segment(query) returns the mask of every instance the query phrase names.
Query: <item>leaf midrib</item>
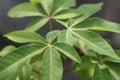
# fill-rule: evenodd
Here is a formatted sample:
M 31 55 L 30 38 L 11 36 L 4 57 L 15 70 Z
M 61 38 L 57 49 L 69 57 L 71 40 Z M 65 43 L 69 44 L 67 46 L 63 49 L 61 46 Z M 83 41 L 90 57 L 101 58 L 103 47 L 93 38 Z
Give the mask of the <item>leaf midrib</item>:
M 23 58 L 22 58 L 14 63 L 13 63 L 6 68 L 1 71 L 0 72 L 1 73 L 5 71 L 6 69 L 6 71 L 10 69 L 8 68 L 12 68 L 13 66 L 18 64 L 19 62 L 24 61 L 26 61 L 24 59 L 28 58 L 32 55 L 35 54 L 33 55 L 41 54 L 39 52 L 45 49 L 47 47 L 43 47 L 43 48 L 37 50 L 33 52 L 31 52 L 33 53 L 29 55 Z
M 91 42 L 83 37 L 79 35 L 73 31 L 71 31 L 72 33 L 81 38 L 90 44 L 98 48 L 98 49 L 102 49 L 105 53 L 109 53 L 108 52 L 112 54 L 116 54 L 114 52 L 114 50 L 112 53 L 108 51 L 107 51 L 100 47 L 96 45 L 95 45 Z M 110 56 L 111 57 L 115 58 L 116 57 Z M 99 54 L 100 54 L 100 53 L 99 52 Z M 104 55 L 104 54 L 103 53 L 103 55 Z M 108 56 L 108 55 L 107 54 L 107 56 Z M 114 55 L 114 56 L 115 56 L 116 55 Z
M 55 48 L 59 51 L 62 52 L 64 55 L 69 56 L 70 56 L 70 59 L 71 57 L 73 61 L 74 60 L 79 63 L 79 61 L 75 58 L 70 55 L 72 54 L 70 54 L 67 52 L 61 49 L 56 46 L 52 46 Z M 63 53 L 68 53 L 66 54 Z

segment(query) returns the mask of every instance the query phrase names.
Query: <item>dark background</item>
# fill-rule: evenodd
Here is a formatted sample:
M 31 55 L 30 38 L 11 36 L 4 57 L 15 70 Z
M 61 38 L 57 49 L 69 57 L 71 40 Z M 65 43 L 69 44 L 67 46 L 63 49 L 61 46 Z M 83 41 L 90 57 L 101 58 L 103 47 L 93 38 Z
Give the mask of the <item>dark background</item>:
M 1 50 L 4 46 L 12 44 L 18 46 L 22 45 L 21 44 L 17 44 L 1 36 L 4 34 L 12 31 L 24 29 L 24 28 L 33 18 L 34 17 L 29 18 L 13 19 L 9 18 L 7 15 L 8 10 L 10 9 L 17 4 L 21 3 L 22 2 L 26 2 L 29 0 L 0 0 L 0 48 Z M 84 3 L 93 3 L 104 2 L 104 5 L 102 10 L 96 14 L 92 16 L 98 16 L 110 21 L 112 21 L 120 23 L 120 0 L 77 0 L 77 6 Z M 101 35 L 106 38 L 110 38 L 111 39 L 113 44 L 111 45 L 115 48 L 120 48 L 120 34 L 113 33 L 103 32 L 97 32 Z M 69 70 L 70 67 L 68 67 L 69 63 L 68 62 L 67 66 L 65 65 L 68 70 L 66 70 L 66 72 L 64 76 L 63 80 L 80 80 L 76 78 L 75 74 L 74 74 L 70 71 Z M 39 30 L 39 34 L 40 33 L 44 36 L 48 30 L 48 28 L 47 23 L 43 28 Z M 54 28 L 58 28 L 62 29 L 63 27 L 57 23 L 54 22 Z

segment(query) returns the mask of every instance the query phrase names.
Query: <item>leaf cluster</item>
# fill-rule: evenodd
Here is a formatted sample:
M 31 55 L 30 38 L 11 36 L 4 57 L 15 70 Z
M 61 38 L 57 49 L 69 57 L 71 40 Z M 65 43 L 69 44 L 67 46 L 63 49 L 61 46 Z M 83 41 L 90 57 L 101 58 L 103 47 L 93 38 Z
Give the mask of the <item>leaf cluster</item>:
M 30 2 L 27 2 L 19 4 L 11 9 L 8 13 L 9 17 L 14 18 L 20 18 L 25 17 L 36 16 L 37 18 L 29 23 L 24 30 L 15 31 L 5 34 L 4 36 L 13 41 L 17 43 L 27 43 L 26 45 L 16 48 L 12 46 L 9 46 L 3 49 L 0 53 L 1 58 L 0 59 L 0 80 L 55 80 L 62 80 L 63 70 L 62 57 L 66 59 L 67 58 L 71 59 L 73 62 L 73 69 L 76 73 L 83 80 L 120 80 L 120 67 L 119 69 L 120 63 L 120 50 L 114 50 L 108 42 L 98 34 L 94 32 L 94 30 L 98 31 L 106 31 L 111 32 L 120 33 L 120 24 L 108 21 L 101 18 L 95 17 L 89 17 L 92 15 L 96 13 L 101 10 L 103 3 L 89 4 L 83 4 L 76 8 L 72 8 L 76 6 L 76 1 L 74 0 L 30 0 Z M 50 31 L 46 34 L 45 38 L 36 32 L 38 30 L 42 27 L 49 22 L 50 24 Z M 51 23 L 52 19 L 59 23 L 63 25 L 66 28 L 62 30 L 53 30 Z M 76 51 L 75 47 L 82 51 L 83 56 L 79 56 L 79 52 Z

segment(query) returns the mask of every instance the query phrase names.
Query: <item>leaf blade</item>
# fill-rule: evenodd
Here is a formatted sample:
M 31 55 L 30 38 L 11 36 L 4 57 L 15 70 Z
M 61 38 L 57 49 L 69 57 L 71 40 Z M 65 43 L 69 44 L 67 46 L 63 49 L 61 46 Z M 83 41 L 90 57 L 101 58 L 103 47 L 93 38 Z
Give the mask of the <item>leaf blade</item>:
M 30 80 L 31 78 L 32 69 L 30 65 L 29 64 L 25 64 L 27 65 L 23 66 L 22 70 L 20 71 L 19 76 L 20 80 Z
M 112 77 L 112 76 L 108 70 L 106 69 L 100 69 L 98 65 L 95 66 L 95 67 L 93 79 L 91 80 L 113 80 Z
M 113 32 L 120 33 L 120 24 L 108 21 L 101 18 L 91 18 L 78 25 L 79 28 L 87 28 L 91 30 L 95 30 L 106 31 Z
M 27 3 L 22 3 L 12 8 L 8 13 L 9 17 L 16 18 L 20 18 L 30 16 L 45 16 L 41 13 L 43 12 L 40 12 L 38 8 L 34 5 L 30 3 L 29 3 L 25 2 Z
M 47 14 L 48 15 L 52 14 L 51 13 L 52 8 L 54 0 L 39 0 L 41 5 L 42 5 L 42 6 L 44 10 Z
M 120 75 L 119 77 L 120 73 L 120 66 L 119 68 L 120 64 L 118 63 L 108 62 L 104 63 L 107 65 L 108 69 L 115 79 L 118 80 L 120 79 Z
M 56 49 L 52 48 L 48 48 L 45 52 L 42 63 L 42 69 L 41 80 L 57 80 L 55 79 L 60 80 L 62 79 L 62 75 L 63 71 L 62 62 L 60 58 L 60 56 Z
M 62 30 L 64 31 L 61 31 L 59 35 L 58 34 L 57 42 L 62 43 L 66 43 L 72 46 L 73 46 L 73 37 L 71 32 L 66 30 Z
M 47 18 L 38 18 L 34 20 L 29 23 L 25 29 L 25 30 L 32 31 L 36 31 L 42 27 L 44 26 L 42 25 L 44 25 L 50 20 Z
M 63 43 L 57 43 L 55 44 L 54 45 L 54 46 L 57 50 L 61 52 L 68 57 L 74 61 L 78 63 L 82 62 L 81 61 L 81 60 L 78 54 L 74 48 L 67 44 Z
M 68 9 L 68 8 L 76 6 L 76 1 L 74 0 L 55 0 L 55 3 L 53 7 L 53 15 L 54 15 L 59 12 L 63 10 Z M 61 5 L 62 5 L 62 6 L 61 7 Z
M 22 67 L 25 63 L 26 64 L 27 61 L 31 59 L 29 58 L 31 58 L 36 55 L 42 53 L 45 48 L 45 46 L 41 45 L 28 45 L 21 47 L 13 51 L 9 54 L 0 60 L 0 79 L 3 80 L 5 80 L 2 78 L 7 78 L 11 75 L 14 75 L 19 72 L 19 71 Z M 12 73 L 11 71 L 12 69 Z
M 115 59 L 118 59 L 119 61 L 119 58 L 109 44 L 101 37 L 95 33 L 94 33 L 90 31 L 87 31 L 83 30 L 85 31 L 79 30 L 73 30 L 72 32 L 73 34 L 86 42 L 88 47 L 92 50 L 102 55 L 105 55 L 111 57 Z
M 82 11 L 83 15 L 77 18 L 73 19 L 73 21 L 70 26 L 71 27 L 73 27 L 86 19 L 97 12 L 100 11 L 103 4 L 104 3 L 100 3 L 96 4 L 86 4 L 82 5 L 77 9 L 80 11 Z
M 81 13 L 75 9 L 65 9 L 67 10 L 63 10 L 53 16 L 54 19 L 68 19 L 76 17 L 82 15 L 82 11 Z
M 15 31 L 4 35 L 6 37 L 15 42 L 20 43 L 33 42 L 37 42 L 44 43 L 45 41 L 43 37 L 38 34 L 34 32 L 23 30 L 19 31 Z
M 48 34 L 47 32 L 46 38 L 48 42 L 52 42 L 58 35 L 60 32 L 60 30 L 56 30 L 52 31 L 51 30 Z

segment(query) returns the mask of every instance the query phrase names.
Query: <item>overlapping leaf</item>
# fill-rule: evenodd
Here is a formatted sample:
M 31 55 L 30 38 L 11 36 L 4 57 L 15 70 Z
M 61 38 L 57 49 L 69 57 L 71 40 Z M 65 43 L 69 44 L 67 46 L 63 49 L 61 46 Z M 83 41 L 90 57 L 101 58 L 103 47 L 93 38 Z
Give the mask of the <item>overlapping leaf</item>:
M 9 77 L 16 75 L 16 73 L 20 72 L 19 71 L 28 60 L 31 60 L 29 59 L 38 54 L 39 54 L 45 49 L 43 45 L 26 45 L 28 46 L 24 46 L 17 49 L 11 52 L 9 53 L 11 54 L 9 54 L 0 60 L 0 65 L 1 63 L 0 68 L 0 80 L 4 80 L 8 79 L 9 80 Z M 10 80 L 12 80 L 11 78 Z M 5 78 L 7 79 L 4 79 Z
M 36 31 L 40 28 L 44 26 L 42 25 L 45 25 L 48 21 L 50 19 L 46 18 L 38 18 L 34 20 L 29 23 L 25 29 L 25 30 L 32 31 Z
M 43 57 L 42 64 L 42 69 L 41 80 L 62 80 L 62 75 L 63 71 L 61 57 L 60 59 L 60 54 L 58 53 L 56 49 L 52 48 L 48 48 L 45 52 Z
M 84 28 L 92 30 L 96 30 L 105 31 L 115 32 L 120 33 L 120 24 L 112 22 L 99 18 L 91 18 L 83 22 L 77 26 L 75 27 L 80 28 Z
M 113 80 L 112 77 L 112 76 L 108 70 L 109 69 L 100 69 L 98 65 L 95 66 L 95 67 L 93 79 L 91 80 Z
M 55 0 L 55 3 L 53 7 L 53 14 L 59 13 L 58 12 L 69 8 L 72 7 L 76 6 L 76 0 Z M 64 5 L 64 3 L 65 3 L 65 4 Z
M 55 44 L 54 45 L 54 46 L 57 50 L 61 52 L 68 57 L 74 61 L 78 63 L 82 62 L 81 61 L 81 60 L 78 54 L 74 48 L 67 44 L 63 43 L 57 43 Z
M 74 70 L 77 71 L 84 69 L 90 68 L 91 66 L 95 66 L 94 65 L 91 61 L 90 57 L 88 56 L 83 56 L 81 59 L 81 64 L 79 64 L 75 63 L 73 67 Z
M 9 45 L 5 47 L 0 51 L 0 56 L 3 57 L 10 53 L 12 51 L 16 49 L 16 47 L 12 45 Z
M 82 10 L 81 12 L 74 9 L 66 9 L 68 10 L 63 10 L 56 14 L 56 16 L 55 14 L 53 18 L 58 19 L 68 19 L 76 17 L 80 15 L 82 15 Z
M 72 32 L 73 34 L 86 42 L 88 47 L 92 50 L 100 54 L 112 57 L 112 58 L 120 60 L 119 59 L 119 58 L 108 43 L 102 38 L 98 35 L 93 32 L 87 31 L 77 30 L 73 30 Z
M 107 62 L 106 63 L 106 64 L 110 72 L 116 80 L 120 80 L 120 63 Z
M 59 35 L 58 34 L 57 42 L 67 43 L 72 46 L 73 46 L 72 42 L 73 44 L 73 38 L 72 33 L 66 30 L 62 30 L 64 31 L 61 31 Z
M 81 11 L 78 11 L 80 10 L 69 8 L 75 5 L 75 0 L 69 0 L 73 2 L 71 3 L 68 2 L 67 4 L 64 0 L 57 0 L 59 1 L 53 0 L 39 0 L 39 1 L 41 5 L 41 6 L 33 4 L 35 2 L 31 3 L 24 3 L 20 4 L 17 6 L 16 6 L 8 12 L 8 14 L 10 17 L 17 18 L 25 17 L 30 16 L 39 16 L 43 18 L 36 19 L 31 22 L 25 29 L 32 31 L 37 31 L 39 29 L 46 23 L 51 19 L 56 19 L 54 20 L 61 19 L 68 19 L 81 15 Z M 57 3 L 57 7 L 52 7 L 56 5 Z M 63 6 L 60 5 L 62 4 Z M 55 12 L 56 14 L 53 13 Z M 37 2 L 38 4 L 38 1 Z
M 60 32 L 59 30 L 55 30 L 53 31 L 52 31 L 48 33 L 47 32 L 46 39 L 49 43 L 50 42 L 54 41 L 54 40 L 58 35 Z
M 51 13 L 52 7 L 54 4 L 53 5 L 54 1 L 55 0 L 39 0 L 43 8 L 47 14 L 48 15 L 52 14 Z
M 99 3 L 97 4 L 84 4 L 80 6 L 77 10 L 82 11 L 82 13 L 83 15 L 72 20 L 70 26 L 73 27 L 86 19 L 97 12 L 100 11 L 103 4 L 104 3 Z
M 20 70 L 19 75 L 19 79 L 22 80 L 30 80 L 31 78 L 32 69 L 30 65 L 28 64 L 24 65 L 26 66 L 22 66 L 24 67 Z

